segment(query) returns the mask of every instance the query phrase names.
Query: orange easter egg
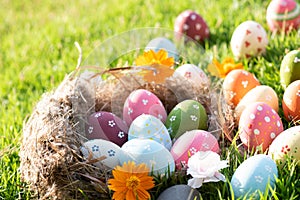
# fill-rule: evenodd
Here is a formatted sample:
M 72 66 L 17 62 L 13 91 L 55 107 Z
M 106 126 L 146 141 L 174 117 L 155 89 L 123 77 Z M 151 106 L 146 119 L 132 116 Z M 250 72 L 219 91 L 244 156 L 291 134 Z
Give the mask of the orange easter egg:
M 282 105 L 285 117 L 288 121 L 295 121 L 300 120 L 300 80 L 299 80 L 292 82 L 286 89 L 283 96 L 283 98 Z

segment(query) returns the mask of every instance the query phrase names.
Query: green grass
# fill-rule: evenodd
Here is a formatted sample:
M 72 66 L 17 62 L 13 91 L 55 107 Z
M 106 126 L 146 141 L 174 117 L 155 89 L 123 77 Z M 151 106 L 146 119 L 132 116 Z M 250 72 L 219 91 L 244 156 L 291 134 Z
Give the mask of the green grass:
M 176 16 L 185 9 L 193 9 L 202 15 L 210 27 L 211 39 L 203 45 L 208 52 L 213 52 L 217 58 L 222 59 L 228 56 L 232 56 L 229 46 L 230 37 L 237 25 L 246 20 L 255 20 L 261 24 L 267 29 L 265 14 L 268 1 L 258 0 L 240 0 L 224 1 L 188 0 L 184 1 L 156 0 L 147 1 L 137 0 L 123 1 L 119 0 L 103 1 L 90 0 L 84 1 L 58 1 L 44 0 L 20 1 L 0 0 L 0 15 L 0 100 L 1 104 L 0 115 L 0 199 L 29 199 L 30 195 L 26 188 L 25 184 L 20 182 L 20 177 L 18 173 L 19 161 L 18 155 L 21 139 L 23 122 L 30 114 L 34 106 L 44 92 L 54 89 L 62 80 L 66 74 L 75 69 L 77 62 L 78 52 L 74 45 L 75 40 L 79 42 L 83 51 L 83 59 L 87 58 L 91 51 L 107 38 L 135 28 L 148 27 L 160 27 L 172 29 Z M 280 63 L 286 51 L 295 49 L 300 47 L 299 33 L 294 32 L 289 35 L 273 35 L 268 32 L 270 42 L 265 56 L 242 61 L 248 70 L 254 73 L 262 83 L 273 87 L 281 100 L 284 91 L 279 84 L 279 71 Z M 279 170 L 279 176 L 276 189 L 272 193 L 274 199 L 299 199 L 300 192 L 299 169 L 292 161 L 284 168 Z M 200 188 L 203 199 L 214 199 L 220 197 L 231 200 L 230 187 L 228 183 L 210 183 Z M 234 171 L 244 158 L 237 153 L 235 146 L 231 146 L 228 151 L 223 153 L 223 158 L 231 155 L 230 167 L 222 171 L 229 180 Z M 283 116 L 281 109 L 279 115 Z M 285 121 L 285 127 L 289 126 Z

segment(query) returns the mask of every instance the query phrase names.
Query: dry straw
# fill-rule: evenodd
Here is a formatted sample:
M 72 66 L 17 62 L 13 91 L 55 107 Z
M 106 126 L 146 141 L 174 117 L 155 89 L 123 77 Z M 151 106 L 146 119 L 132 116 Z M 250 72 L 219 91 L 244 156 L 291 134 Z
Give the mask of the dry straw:
M 30 189 L 33 193 L 33 198 L 40 199 L 81 199 L 85 198 L 94 199 L 110 199 L 110 194 L 106 182 L 110 176 L 110 172 L 104 168 L 97 168 L 91 164 L 96 161 L 90 158 L 84 159 L 80 150 L 81 145 L 87 141 L 84 130 L 87 122 L 87 117 L 94 112 L 99 111 L 110 111 L 115 113 L 116 115 L 121 116 L 122 111 L 125 100 L 130 93 L 136 89 L 141 88 L 147 89 L 157 95 L 162 101 L 168 112 L 178 103 L 186 99 L 193 99 L 198 101 L 204 105 L 209 117 L 209 131 L 224 144 L 227 140 L 226 138 L 233 138 L 230 134 L 233 127 L 233 119 L 231 110 L 225 102 L 220 94 L 218 83 L 194 85 L 180 77 L 171 77 L 166 80 L 164 84 L 147 83 L 135 73 L 133 69 L 129 67 L 123 69 L 100 71 L 98 73 L 88 72 L 79 73 L 85 68 L 80 66 L 80 58 L 75 71 L 66 77 L 56 90 L 43 95 L 41 99 L 37 104 L 30 117 L 24 124 L 23 131 L 23 139 L 20 151 L 20 157 L 21 163 L 20 170 L 22 179 L 29 184 Z M 108 79 L 101 81 L 96 81 L 102 73 L 109 74 Z

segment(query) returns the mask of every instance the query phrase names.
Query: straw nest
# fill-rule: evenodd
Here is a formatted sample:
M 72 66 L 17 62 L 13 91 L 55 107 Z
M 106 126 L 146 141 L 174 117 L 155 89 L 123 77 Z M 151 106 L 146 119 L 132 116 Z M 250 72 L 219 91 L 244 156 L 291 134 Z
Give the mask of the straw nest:
M 124 102 L 128 95 L 135 89 L 142 88 L 149 90 L 158 96 L 166 108 L 168 112 L 178 103 L 186 99 L 193 99 L 198 101 L 205 107 L 209 117 L 209 131 L 222 142 L 227 141 L 225 136 L 229 136 L 233 126 L 233 119 L 231 110 L 222 98 L 218 84 L 204 84 L 196 86 L 180 77 L 169 77 L 164 84 L 155 84 L 146 82 L 130 70 L 127 70 L 124 76 L 111 76 L 105 81 L 95 81 L 95 74 L 91 73 L 82 73 L 78 77 L 73 74 L 67 76 L 55 91 L 44 94 L 36 106 L 28 120 L 24 123 L 23 132 L 23 139 L 20 152 L 20 157 L 21 165 L 20 169 L 22 180 L 28 183 L 33 193 L 33 197 L 37 199 L 81 199 L 85 198 L 94 199 L 110 199 L 110 194 L 106 184 L 107 180 L 110 176 L 110 172 L 103 168 L 99 169 L 91 164 L 96 161 L 89 158 L 85 159 L 82 155 L 80 149 L 81 145 L 87 141 L 84 130 L 87 122 L 87 117 L 94 112 L 101 111 L 110 111 L 121 117 Z

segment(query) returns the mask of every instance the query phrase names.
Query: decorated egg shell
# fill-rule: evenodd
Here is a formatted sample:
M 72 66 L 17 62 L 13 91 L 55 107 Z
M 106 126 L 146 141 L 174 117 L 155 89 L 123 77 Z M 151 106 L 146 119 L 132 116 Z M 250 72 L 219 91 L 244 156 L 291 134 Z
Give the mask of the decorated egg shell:
M 88 118 L 88 124 L 86 127 L 86 135 L 89 140 L 94 139 L 102 139 L 110 141 L 120 146 L 122 146 L 128 139 L 128 127 L 126 123 L 121 119 L 117 116 L 112 113 L 108 112 L 101 111 L 93 114 Z
M 292 29 L 296 29 L 299 27 L 300 23 L 300 7 L 298 3 L 296 1 L 292 0 L 272 0 L 269 5 L 267 9 L 267 12 L 266 17 L 268 25 L 271 31 L 282 31 L 280 30 L 287 31 Z
M 256 77 L 251 73 L 245 70 L 240 69 L 236 69 L 229 72 L 227 76 L 225 77 L 222 88 L 224 93 L 224 97 L 228 103 L 237 106 L 240 101 L 246 94 L 249 91 L 260 84 Z
M 253 88 L 249 91 L 246 94 L 241 100 L 235 109 L 235 112 L 237 120 L 238 121 L 242 112 L 246 107 L 252 103 L 257 102 L 263 102 L 267 104 L 277 112 L 278 112 L 278 98 L 276 92 L 269 86 L 264 85 L 260 85 Z
M 96 160 L 98 159 L 99 161 L 93 164 L 99 168 L 103 165 L 111 169 L 118 165 L 120 165 L 120 161 L 119 159 L 123 154 L 121 148 L 115 144 L 109 141 L 101 139 L 93 139 L 95 140 L 90 140 L 84 143 L 82 147 L 81 146 L 81 151 L 84 157 L 87 159 L 92 155 L 92 159 Z
M 178 53 L 175 44 L 168 39 L 164 37 L 159 37 L 150 41 L 147 45 L 145 49 L 146 50 L 152 50 L 156 52 L 157 52 L 161 49 L 163 49 L 168 52 L 168 57 L 172 57 L 176 60 L 178 60 Z
M 189 157 L 199 151 L 213 151 L 218 153 L 219 151 L 219 145 L 217 139 L 210 133 L 206 131 L 202 130 L 193 130 L 185 133 L 176 140 L 171 149 L 171 153 L 175 161 L 176 167 L 176 168 L 181 169 L 182 167 L 186 169 L 187 165 Z
M 264 28 L 258 23 L 254 21 L 246 21 L 242 23 L 234 30 L 230 43 L 231 49 L 235 57 L 240 58 L 246 57 L 247 58 L 259 55 L 265 52 L 268 41 L 267 34 Z
M 173 143 L 172 142 L 169 134 L 164 124 L 157 118 L 151 115 L 143 114 L 142 114 L 135 119 L 130 126 L 128 134 L 128 140 L 135 139 L 133 138 L 150 139 L 154 140 L 164 145 L 169 151 Z
M 185 78 L 191 82 L 193 84 L 197 86 L 205 85 L 209 85 L 210 83 L 208 76 L 204 73 L 205 72 L 195 65 L 191 64 L 185 64 L 180 66 L 175 70 L 175 71 L 173 76 L 175 77 L 180 76 Z
M 127 98 L 124 104 L 123 111 L 123 119 L 127 124 L 129 127 L 130 125 L 134 119 L 142 114 L 149 114 L 154 116 L 161 120 L 164 124 L 165 123 L 167 115 L 167 113 L 162 103 L 158 97 L 154 94 L 151 92 L 144 89 L 138 89 L 134 91 L 133 91 Z
M 193 100 L 184 100 L 178 104 L 172 109 L 167 118 L 166 122 L 166 126 L 171 137 L 172 138 L 177 138 L 179 137 L 187 131 L 198 129 L 206 130 L 208 128 L 207 124 L 208 118 L 205 108 L 197 101 Z
M 168 188 L 162 192 L 159 196 L 157 200 L 195 200 L 200 199 L 200 195 L 201 196 L 198 190 L 194 189 L 191 187 L 190 186 L 181 184 L 182 185 L 175 185 Z
M 275 110 L 265 103 L 261 102 L 257 102 L 249 105 L 243 111 L 239 121 L 239 135 L 242 142 L 250 151 L 253 148 L 259 148 L 259 150 L 265 151 L 276 137 L 279 134 L 283 131 L 283 127 L 282 122 L 279 116 Z
M 282 104 L 283 110 L 285 117 L 288 121 L 298 121 L 300 118 L 300 80 L 299 80 L 292 82 L 286 89 L 284 93 L 283 98 Z
M 293 159 L 300 160 L 300 126 L 295 126 L 288 129 L 287 129 L 278 135 L 272 143 L 269 148 L 269 152 L 267 153 L 276 161 L 280 163 L 278 164 L 284 164 L 287 157 L 288 156 L 289 156 Z M 300 162 L 298 162 L 299 167 L 300 166 Z
M 136 138 L 138 139 L 133 139 L 128 141 L 123 145 L 121 149 L 123 150 L 124 156 L 120 157 L 121 164 L 125 162 L 132 161 L 136 163 L 137 164 L 145 163 L 148 167 L 151 170 L 149 171 L 153 170 L 153 173 L 156 174 L 163 175 L 168 172 L 168 168 L 172 174 L 173 171 L 174 173 L 175 167 L 174 160 L 171 154 L 170 153 L 164 146 L 157 142 L 153 140 L 147 139 L 142 139 Z
M 210 33 L 209 29 L 206 22 L 204 20 L 199 14 L 195 12 L 190 10 L 187 10 L 179 14 L 175 21 L 175 27 L 174 27 L 177 39 L 181 39 L 183 34 L 189 37 L 188 39 L 191 40 L 191 39 L 196 41 L 201 42 L 208 38 Z
M 287 54 L 284 57 L 281 63 L 280 72 L 280 81 L 283 87 L 285 88 L 292 82 L 300 79 L 300 50 L 295 50 L 291 51 Z
M 278 175 L 278 172 L 276 164 L 269 156 L 262 154 L 257 154 L 247 159 L 237 168 L 232 177 L 231 181 L 232 189 L 234 193 L 235 198 L 245 197 L 242 199 L 259 199 L 259 192 L 264 193 L 269 184 L 274 190 L 276 179 Z

